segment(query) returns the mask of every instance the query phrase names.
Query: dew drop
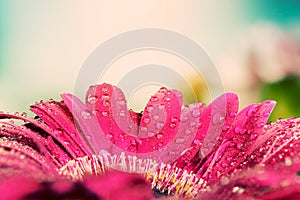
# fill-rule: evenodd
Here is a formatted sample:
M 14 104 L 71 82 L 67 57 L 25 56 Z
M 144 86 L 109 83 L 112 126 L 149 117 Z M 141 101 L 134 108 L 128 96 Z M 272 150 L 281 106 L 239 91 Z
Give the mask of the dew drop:
M 224 168 L 228 166 L 229 165 L 225 162 L 222 162 L 221 166 Z
M 164 124 L 161 122 L 157 122 L 156 124 L 156 128 L 160 130 L 162 127 L 163 129 Z
M 258 128 L 262 128 L 265 124 L 264 122 L 259 122 L 261 123 L 257 123 L 256 125 Z
M 102 90 L 102 92 L 106 93 L 110 92 L 109 91 L 107 87 L 103 87 Z
M 154 110 L 154 107 L 150 105 L 151 106 L 149 106 L 146 108 L 148 112 L 152 112 L 150 111 Z
M 102 116 L 108 116 L 108 112 L 107 111 L 103 111 L 101 112 Z
M 241 150 L 243 147 L 244 146 L 243 143 L 237 143 L 237 146 L 236 144 L 237 149 Z
M 268 117 L 270 114 L 270 112 L 264 112 L 263 115 L 264 117 Z
M 159 115 L 153 115 L 153 119 L 157 121 L 158 119 L 159 121 Z
M 85 135 L 85 136 L 87 140 L 91 140 L 92 137 L 89 135 Z
M 152 137 L 156 134 L 153 132 L 152 132 L 149 131 L 147 135 L 150 137 Z
M 198 118 L 200 115 L 201 114 L 198 108 L 194 108 L 196 109 L 193 109 L 192 114 L 193 117 Z
M 244 134 L 246 130 L 244 128 L 240 127 L 236 127 L 234 130 L 235 133 L 240 134 Z
M 125 111 L 123 110 L 119 112 L 121 113 L 119 115 L 122 117 L 126 116 L 125 115 Z
M 85 110 L 81 112 L 81 116 L 85 119 L 91 119 L 91 115 L 90 111 L 86 110 Z
M 140 126 L 140 131 L 143 132 L 147 132 L 148 130 L 148 128 L 144 126 L 142 126 L 141 128 Z
M 171 119 L 171 123 L 172 122 L 174 123 L 178 121 L 178 118 L 174 117 L 172 117 Z
M 158 105 L 158 109 L 160 110 L 164 109 L 165 106 L 163 105 Z
M 120 105 L 125 105 L 126 104 L 126 100 L 122 99 L 123 100 L 119 100 L 116 102 Z
M 223 131 L 227 131 L 230 127 L 229 125 L 224 125 L 222 129 Z
M 189 111 L 190 110 L 188 105 L 183 105 L 181 108 L 182 113 L 185 113 Z
M 21 118 L 22 117 L 26 118 L 27 117 L 27 113 L 26 112 L 22 112 L 21 114 Z
M 167 91 L 168 90 L 164 87 L 163 87 L 159 89 L 159 92 L 162 93 L 166 93 Z
M 55 129 L 54 132 L 55 135 L 60 137 L 61 136 L 63 135 L 62 129 Z
M 256 139 L 258 135 L 254 133 L 252 133 L 250 137 L 250 140 L 255 140 Z
M 163 135 L 162 133 L 158 133 L 156 136 L 157 139 L 160 139 L 164 136 Z
M 176 151 L 175 150 L 171 150 L 173 151 L 168 152 L 168 155 L 172 156 L 176 155 Z
M 212 119 L 212 123 L 216 125 L 219 125 L 223 123 L 225 119 L 224 115 L 225 117 L 224 113 L 220 112 L 216 112 L 213 116 Z
M 181 144 L 185 142 L 185 139 L 181 137 L 179 137 L 175 139 L 175 141 L 177 144 Z
M 175 128 L 176 127 L 176 123 L 170 123 L 169 126 L 171 128 Z
M 180 117 L 180 121 L 183 122 L 187 122 L 188 121 L 188 117 L 184 115 L 181 115 Z
M 113 137 L 113 135 L 109 133 L 107 134 L 106 135 L 106 139 L 111 140 Z
M 150 101 L 154 102 L 158 101 L 158 97 L 154 96 L 152 96 L 150 100 Z
M 145 124 L 149 124 L 151 120 L 149 117 L 144 117 L 143 121 Z
M 95 104 L 98 98 L 98 97 L 90 94 L 89 96 L 88 94 L 87 102 L 91 104 Z
M 135 146 L 136 144 L 137 146 L 137 143 L 135 139 L 132 139 L 130 142 L 130 144 Z
M 233 159 L 233 157 L 229 156 L 225 159 L 228 161 L 232 161 Z
M 103 101 L 103 106 L 107 106 L 106 107 L 110 106 L 110 101 L 106 100 Z
M 197 123 L 193 121 L 192 120 L 189 124 L 190 127 L 194 127 L 196 124 Z
M 230 112 L 229 115 L 231 118 L 235 117 L 236 115 L 236 113 L 234 112 Z
M 199 139 L 195 139 L 193 142 L 194 144 L 199 145 L 201 144 L 201 141 Z
M 191 130 L 187 129 L 186 131 L 185 129 L 185 134 L 187 135 L 191 134 Z
M 164 101 L 169 102 L 171 101 L 171 98 L 169 97 L 164 97 Z

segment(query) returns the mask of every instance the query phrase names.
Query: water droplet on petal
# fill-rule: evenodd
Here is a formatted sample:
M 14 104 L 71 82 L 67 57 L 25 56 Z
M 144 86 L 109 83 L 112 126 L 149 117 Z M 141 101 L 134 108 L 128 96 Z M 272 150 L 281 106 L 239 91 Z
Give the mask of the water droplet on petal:
M 116 102 L 120 105 L 125 105 L 126 104 L 126 100 L 119 100 Z
M 199 139 L 195 139 L 193 142 L 194 144 L 199 145 L 201 144 L 201 141 Z
M 188 121 L 188 117 L 184 115 L 181 115 L 180 117 L 180 121 L 183 122 L 187 122 Z
M 244 144 L 242 143 L 237 143 L 237 146 L 236 144 L 237 149 L 241 150 L 243 148 Z
M 21 118 L 22 117 L 26 118 L 27 117 L 27 113 L 26 112 L 22 112 L 21 114 Z
M 158 100 L 158 97 L 154 96 L 152 96 L 150 100 L 150 101 L 155 102 Z
M 107 135 L 106 133 L 106 137 L 109 141 L 110 140 L 113 138 L 113 135 L 109 133 Z
M 109 91 L 107 87 L 103 87 L 102 90 L 102 92 L 106 93 L 110 92 Z
M 159 92 L 162 93 L 166 93 L 167 91 L 168 90 L 164 87 L 163 87 L 159 89 Z
M 101 112 L 102 116 L 108 116 L 108 112 L 107 111 L 103 111 Z
M 144 117 L 143 121 L 145 124 L 149 124 L 151 121 L 152 120 L 148 117 Z
M 151 106 L 149 106 L 146 108 L 148 112 L 152 112 L 150 111 L 154 110 L 154 107 L 150 105 Z
M 164 124 L 161 122 L 157 122 L 156 124 L 156 128 L 160 130 L 161 129 L 163 128 Z
M 62 129 L 55 129 L 54 132 L 55 135 L 60 137 L 61 136 L 63 135 Z
M 181 144 L 185 142 L 185 139 L 181 137 L 179 137 L 175 139 L 175 141 L 177 144 Z
M 103 94 L 101 98 L 102 100 L 107 101 L 110 99 L 110 98 L 108 94 Z
M 250 140 L 252 140 L 256 139 L 258 135 L 253 133 L 252 133 L 250 137 Z
M 137 146 L 137 143 L 135 139 L 132 139 L 130 142 L 130 144 L 135 146 L 136 144 Z
M 223 131 L 227 131 L 230 127 L 229 125 L 224 125 L 222 129 Z
M 187 105 L 183 105 L 181 108 L 182 113 L 185 113 L 189 111 L 189 106 Z
M 192 114 L 193 117 L 198 118 L 200 115 L 201 114 L 198 108 L 194 108 L 196 109 L 193 109 Z
M 105 107 L 110 106 L 110 101 L 106 100 L 103 101 L 103 106 L 107 106 Z
M 212 119 L 212 123 L 216 125 L 222 124 L 224 122 L 225 118 L 225 116 L 224 118 L 225 114 L 221 112 L 217 112 L 213 115 Z
M 87 99 L 87 102 L 91 104 L 95 104 L 98 98 L 98 97 L 90 94 Z
M 178 118 L 174 117 L 172 117 L 171 119 L 171 123 L 172 121 L 173 123 L 178 121 Z
M 268 117 L 270 114 L 270 112 L 265 112 L 263 113 L 264 117 Z
M 262 128 L 265 124 L 264 122 L 259 122 L 261 123 L 257 123 L 256 125 L 258 128 Z
M 166 96 L 165 98 L 164 96 L 164 101 L 169 102 L 171 101 L 171 98 Z
M 236 127 L 234 130 L 235 133 L 239 134 L 243 134 L 247 131 L 243 128 L 241 127 Z
M 159 120 L 159 116 L 157 115 L 153 115 L 153 119 L 155 120 Z
M 176 155 L 176 151 L 174 150 L 171 151 L 167 153 L 171 156 L 172 156 Z
M 176 123 L 170 123 L 169 126 L 171 128 L 175 128 L 176 127 Z
M 144 126 L 142 127 L 140 127 L 140 131 L 143 132 L 147 132 L 148 130 L 148 128 Z
M 165 106 L 163 105 L 158 105 L 158 109 L 162 110 L 162 108 L 163 110 Z
M 149 131 L 147 135 L 150 137 L 152 137 L 156 134 L 153 132 L 152 132 Z
M 85 110 L 81 112 L 81 116 L 85 119 L 91 119 L 91 112 L 87 110 Z
M 185 134 L 187 135 L 191 134 L 191 132 L 188 128 L 186 131 L 185 129 Z
M 120 111 L 120 114 L 119 115 L 123 117 L 125 116 L 125 111 L 124 110 Z
M 192 120 L 189 124 L 190 127 L 194 127 L 196 124 L 197 123 L 193 121 Z
M 229 115 L 231 118 L 235 117 L 236 115 L 236 113 L 234 112 L 230 112 Z
M 158 133 L 156 136 L 157 139 L 160 139 L 164 136 L 163 135 L 162 133 Z

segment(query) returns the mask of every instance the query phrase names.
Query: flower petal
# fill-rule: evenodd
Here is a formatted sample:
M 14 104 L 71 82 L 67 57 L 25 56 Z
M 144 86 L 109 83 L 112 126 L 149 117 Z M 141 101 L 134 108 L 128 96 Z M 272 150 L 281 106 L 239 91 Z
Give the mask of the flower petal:
M 91 153 L 83 146 L 81 141 L 79 137 L 79 134 L 75 126 L 74 120 L 71 114 L 66 106 L 63 102 L 57 102 L 53 100 L 48 101 L 50 102 L 43 102 L 31 106 L 31 111 L 38 115 L 47 125 L 54 130 L 48 133 L 54 138 L 71 154 L 73 158 L 83 156 Z
M 221 145 L 216 152 L 212 155 L 212 159 L 209 163 L 207 162 L 198 173 L 198 175 L 209 181 L 209 184 L 213 183 L 217 181 L 219 176 L 230 173 L 243 161 L 250 151 L 257 139 L 258 135 L 260 135 L 263 129 L 263 127 L 271 112 L 275 105 L 275 101 L 265 101 L 264 103 L 251 105 L 242 110 L 236 117 L 229 131 L 225 136 L 224 140 Z

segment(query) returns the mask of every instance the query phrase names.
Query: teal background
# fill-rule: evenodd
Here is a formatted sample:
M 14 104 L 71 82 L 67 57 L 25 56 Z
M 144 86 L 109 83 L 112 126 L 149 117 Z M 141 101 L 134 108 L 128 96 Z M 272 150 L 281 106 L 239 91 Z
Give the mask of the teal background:
M 243 1 L 244 5 L 243 4 L 243 8 L 245 11 L 246 15 L 245 21 L 249 22 L 250 23 L 254 23 L 262 21 L 269 21 L 273 22 L 282 26 L 286 26 L 292 23 L 298 23 L 300 18 L 300 1 L 296 0 L 251 0 L 249 1 Z

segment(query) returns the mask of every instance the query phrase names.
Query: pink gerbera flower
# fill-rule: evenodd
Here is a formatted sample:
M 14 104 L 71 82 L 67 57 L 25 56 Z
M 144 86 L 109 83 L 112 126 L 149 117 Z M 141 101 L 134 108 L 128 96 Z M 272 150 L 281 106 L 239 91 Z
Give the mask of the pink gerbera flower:
M 152 97 L 141 114 L 127 109 L 125 96 L 120 89 L 107 83 L 89 87 L 85 104 L 71 94 L 62 94 L 62 101 L 41 102 L 31 106 L 31 110 L 38 116 L 33 120 L 24 115 L 0 113 L 1 122 L 0 139 L 0 191 L 6 199 L 45 199 L 45 197 L 60 199 L 149 199 L 156 197 L 210 199 L 297 199 L 299 195 L 299 150 L 300 119 L 294 118 L 267 123 L 268 118 L 275 104 L 274 100 L 250 105 L 238 112 L 238 99 L 235 94 L 227 93 L 219 97 L 206 107 L 200 103 L 182 106 L 182 96 L 179 91 L 162 88 Z M 17 123 L 18 119 L 24 123 Z

